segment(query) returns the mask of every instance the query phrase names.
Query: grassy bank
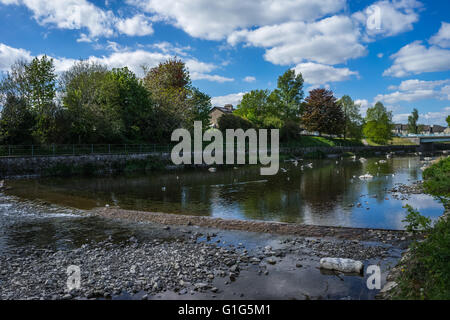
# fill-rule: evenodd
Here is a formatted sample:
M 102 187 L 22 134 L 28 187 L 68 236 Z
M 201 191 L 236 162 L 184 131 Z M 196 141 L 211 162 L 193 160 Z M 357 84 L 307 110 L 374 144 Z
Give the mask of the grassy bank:
M 398 277 L 395 280 L 398 284 L 393 295 L 393 299 L 431 299 L 433 300 L 450 299 L 450 200 L 450 157 L 447 157 L 434 164 L 424 171 L 424 185 L 425 191 L 439 199 L 444 205 L 447 213 L 432 226 L 429 221 L 411 208 L 407 219 L 409 223 L 409 229 L 413 232 L 420 234 L 421 240 L 413 242 L 408 253 L 407 257 L 399 267 Z
M 395 145 L 399 146 L 406 145 L 417 145 L 409 139 L 407 138 L 395 137 L 385 145 Z M 371 139 L 366 139 L 367 142 L 369 146 L 381 146 L 383 145 L 370 140 Z

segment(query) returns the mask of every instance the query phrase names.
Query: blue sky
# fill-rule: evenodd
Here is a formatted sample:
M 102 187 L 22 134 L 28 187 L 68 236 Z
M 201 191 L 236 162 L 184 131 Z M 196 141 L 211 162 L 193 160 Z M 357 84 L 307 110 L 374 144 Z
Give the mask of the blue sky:
M 450 0 L 387 0 L 377 1 L 355 0 L 256 0 L 252 1 L 232 0 L 223 1 L 201 0 L 110 0 L 106 1 L 70 0 L 0 0 L 0 71 L 5 72 L 16 59 L 27 59 L 44 54 L 54 57 L 58 73 L 66 70 L 78 59 L 89 59 L 115 67 L 127 66 L 141 76 L 143 65 L 150 67 L 175 55 L 184 60 L 189 68 L 194 85 L 210 95 L 214 104 L 237 103 L 244 93 L 254 89 L 275 88 L 278 75 L 290 68 L 302 73 L 305 80 L 305 92 L 316 87 L 331 88 L 337 97 L 348 94 L 361 105 L 362 113 L 379 99 L 392 111 L 396 122 L 404 122 L 413 108 L 417 108 L 421 114 L 420 123 L 445 125 L 445 118 L 450 112 Z

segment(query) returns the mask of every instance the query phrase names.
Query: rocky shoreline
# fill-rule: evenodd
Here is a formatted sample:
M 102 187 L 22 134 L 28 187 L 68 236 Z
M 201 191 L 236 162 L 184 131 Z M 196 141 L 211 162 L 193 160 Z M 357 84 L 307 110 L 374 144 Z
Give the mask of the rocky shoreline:
M 131 236 L 127 241 L 116 242 L 112 237 L 100 242 L 92 242 L 73 249 L 63 250 L 28 248 L 18 249 L 8 255 L 0 254 L 0 299 L 54 300 L 65 299 L 152 299 L 164 297 L 169 293 L 176 299 L 185 297 L 191 299 L 199 297 L 214 299 L 223 297 L 240 298 L 252 297 L 253 293 L 244 282 L 239 286 L 242 276 L 247 281 L 258 276 L 259 282 L 269 281 L 272 272 L 290 272 L 297 273 L 301 270 L 309 272 L 317 272 L 318 261 L 321 257 L 334 256 L 345 257 L 365 261 L 371 259 L 380 260 L 392 258 L 393 246 L 363 243 L 357 240 L 344 240 L 272 236 L 271 245 L 250 246 L 241 243 L 233 244 L 225 244 L 223 231 L 213 232 L 209 229 L 194 227 L 171 227 L 151 224 L 162 232 L 167 232 L 167 237 L 143 241 Z M 81 289 L 68 290 L 66 283 L 68 278 L 67 269 L 68 265 L 77 265 L 81 271 Z
M 223 230 L 235 230 L 253 232 L 267 233 L 283 235 L 293 235 L 307 237 L 330 237 L 338 239 L 342 239 L 364 241 L 377 241 L 385 243 L 399 243 L 409 239 L 411 235 L 404 231 L 399 230 L 372 229 L 310 225 L 265 221 L 224 219 L 202 216 L 191 216 L 176 214 L 172 214 L 157 212 L 150 212 L 127 210 L 117 208 L 107 207 L 92 210 L 92 214 L 112 219 L 118 219 L 136 222 L 149 222 L 158 223 L 166 225 L 194 225 L 207 228 L 217 228 Z

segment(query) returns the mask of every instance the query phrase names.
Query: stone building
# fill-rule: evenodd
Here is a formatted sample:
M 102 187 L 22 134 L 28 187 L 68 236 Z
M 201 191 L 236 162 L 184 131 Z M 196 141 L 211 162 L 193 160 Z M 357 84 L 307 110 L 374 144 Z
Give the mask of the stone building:
M 229 104 L 228 104 L 223 107 L 213 107 L 210 112 L 210 117 L 211 127 L 217 128 L 218 126 L 218 119 L 224 114 L 231 114 L 234 110 L 233 105 Z

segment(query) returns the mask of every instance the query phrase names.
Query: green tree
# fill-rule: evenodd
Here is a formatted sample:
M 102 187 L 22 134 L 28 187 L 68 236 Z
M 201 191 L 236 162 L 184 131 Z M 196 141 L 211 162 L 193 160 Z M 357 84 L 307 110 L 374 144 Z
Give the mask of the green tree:
M 12 94 L 8 94 L 1 113 L 0 124 L 0 134 L 1 142 L 7 144 L 33 144 L 33 135 L 32 135 L 35 124 L 35 119 L 32 113 L 28 107 L 25 100 Z
M 182 126 L 193 126 L 186 122 L 192 120 L 191 106 L 189 99 L 191 92 L 191 82 L 189 74 L 186 68 L 185 63 L 178 59 L 174 58 L 168 60 L 149 70 L 144 78 L 144 85 L 150 93 L 157 109 L 170 114 L 178 123 L 177 127 Z
M 418 132 L 418 126 L 417 122 L 419 118 L 419 114 L 417 109 L 415 108 L 414 108 L 410 116 L 408 116 L 408 129 L 409 133 L 417 134 Z
M 193 87 L 191 90 L 190 105 L 191 103 L 191 117 L 192 117 L 188 123 L 189 123 L 192 128 L 194 121 L 201 121 L 204 129 L 208 128 L 210 124 L 210 112 L 212 107 L 211 100 L 210 96 L 202 92 L 197 88 Z
M 57 111 L 57 106 L 54 100 L 56 96 L 57 77 L 55 70 L 53 59 L 49 58 L 45 55 L 40 58 L 34 58 L 29 64 L 25 65 L 26 83 L 27 89 L 28 103 L 31 107 L 36 117 L 36 125 L 33 134 L 39 142 L 50 142 L 51 137 L 56 129 L 56 125 L 54 120 L 54 116 Z
M 275 101 L 279 117 L 284 121 L 298 121 L 301 114 L 301 103 L 304 97 L 303 87 L 304 81 L 301 73 L 296 75 L 294 69 L 289 69 L 282 75 L 278 77 L 277 88 L 272 93 L 272 100 Z
M 377 102 L 374 107 L 368 109 L 363 130 L 364 135 L 371 140 L 377 143 L 381 144 L 385 144 L 392 139 L 392 131 L 393 127 L 392 120 L 392 112 L 388 112 L 384 106 L 381 102 Z
M 315 89 L 310 92 L 309 96 L 305 100 L 305 109 L 302 118 L 302 122 L 305 128 L 309 131 L 316 131 L 320 133 L 332 134 L 336 135 L 341 134 L 343 129 L 344 115 L 341 106 L 337 103 L 332 91 L 324 89 Z
M 218 120 L 218 126 L 219 130 L 224 131 L 227 129 L 241 129 L 246 130 L 252 128 L 253 126 L 251 122 L 239 116 L 232 114 L 223 114 Z
M 282 124 L 278 110 L 273 100 L 274 96 L 272 96 L 269 90 L 252 90 L 244 95 L 240 103 L 234 113 L 235 114 L 251 122 L 255 127 L 270 128 L 280 128 Z
M 361 139 L 362 135 L 362 127 L 363 119 L 360 113 L 360 105 L 354 103 L 350 96 L 345 95 L 336 102 L 341 106 L 341 108 L 344 114 L 344 121 L 343 134 L 344 138 L 350 137 L 356 139 Z
M 446 121 L 449 128 L 450 126 L 450 115 L 448 115 L 446 119 Z

